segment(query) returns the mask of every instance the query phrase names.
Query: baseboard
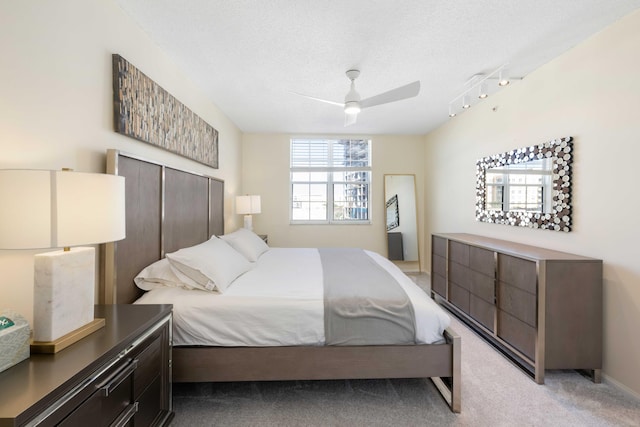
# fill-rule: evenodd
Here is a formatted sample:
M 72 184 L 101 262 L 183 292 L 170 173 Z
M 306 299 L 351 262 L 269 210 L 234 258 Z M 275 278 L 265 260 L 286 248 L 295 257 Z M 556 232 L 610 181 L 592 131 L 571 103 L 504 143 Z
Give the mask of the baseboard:
M 640 393 L 637 392 L 631 389 L 627 386 L 623 384 L 604 373 L 602 373 L 602 377 L 603 381 L 615 388 L 632 397 L 640 401 Z

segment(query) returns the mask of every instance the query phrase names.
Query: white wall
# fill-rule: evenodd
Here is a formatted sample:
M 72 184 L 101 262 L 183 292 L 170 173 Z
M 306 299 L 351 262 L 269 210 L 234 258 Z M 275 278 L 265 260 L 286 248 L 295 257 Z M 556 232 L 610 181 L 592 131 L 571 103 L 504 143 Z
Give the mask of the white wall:
M 115 4 L 108 0 L 62 0 L 56 1 L 31 0 L 27 1 L 3 1 L 0 7 L 0 50 L 2 57 L 0 78 L 0 168 L 58 169 L 68 167 L 84 172 L 105 172 L 105 149 L 115 148 L 147 158 L 162 161 L 178 167 L 214 176 L 225 180 L 227 199 L 227 228 L 235 228 L 238 222 L 230 203 L 239 186 L 241 171 L 241 134 L 237 127 L 213 105 Z M 113 132 L 113 108 L 111 56 L 114 52 L 120 54 L 219 131 L 219 170 L 214 169 Z M 42 251 L 0 251 L 0 308 L 12 308 L 32 321 L 33 287 L 33 255 Z
M 640 12 L 635 12 L 516 83 L 455 118 L 426 137 L 426 224 L 424 237 L 428 243 L 431 232 L 467 232 L 520 242 L 593 257 L 604 260 L 604 373 L 607 378 L 640 395 L 640 265 L 639 259 L 640 227 L 637 220 L 640 204 L 637 189 L 640 152 L 640 80 L 638 76 L 640 65 Z M 535 144 L 563 136 L 574 136 L 573 203 L 573 232 L 564 233 L 479 223 L 474 218 L 475 194 L 475 161 L 481 157 Z
M 290 225 L 289 220 L 289 155 L 291 135 L 279 134 L 245 134 L 243 138 L 243 193 L 261 195 L 262 213 L 252 217 L 255 232 L 269 235 L 270 246 L 291 247 L 360 247 L 384 254 L 387 252 L 386 239 L 385 204 L 383 178 L 383 174 L 415 174 L 418 194 L 423 195 L 424 174 L 423 169 L 424 145 L 422 137 L 412 136 L 377 135 L 372 137 L 372 170 L 371 197 L 372 209 L 370 225 Z M 423 210 L 422 195 L 417 200 L 419 213 Z M 418 226 L 421 231 L 423 226 L 419 222 Z M 345 135 L 333 135 L 338 138 Z

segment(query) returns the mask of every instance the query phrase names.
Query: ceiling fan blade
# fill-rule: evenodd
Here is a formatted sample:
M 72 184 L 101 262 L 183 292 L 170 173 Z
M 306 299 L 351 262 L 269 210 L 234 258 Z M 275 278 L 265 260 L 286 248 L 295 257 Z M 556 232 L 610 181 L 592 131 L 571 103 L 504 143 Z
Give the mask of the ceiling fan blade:
M 345 113 L 345 123 L 344 125 L 345 127 L 350 125 L 355 124 L 357 119 L 358 113 Z
M 330 104 L 339 106 L 344 107 L 344 103 L 338 102 L 333 101 L 319 98 L 308 95 L 303 94 L 296 92 L 290 92 L 297 95 L 314 100 Z
M 420 90 L 420 81 L 415 81 L 415 82 L 405 85 L 363 100 L 359 103 L 362 109 L 378 105 L 397 101 L 417 96 Z

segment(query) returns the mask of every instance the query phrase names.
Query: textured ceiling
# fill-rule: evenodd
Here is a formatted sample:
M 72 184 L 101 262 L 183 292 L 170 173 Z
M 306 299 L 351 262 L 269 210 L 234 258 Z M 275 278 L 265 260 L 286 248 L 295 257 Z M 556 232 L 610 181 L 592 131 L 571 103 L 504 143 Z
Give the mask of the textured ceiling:
M 524 76 L 640 6 L 640 0 L 486 0 L 482 1 L 394 0 L 115 0 L 119 5 L 213 102 L 245 133 L 339 134 L 425 134 L 447 120 L 449 102 L 465 89 L 465 83 L 475 74 L 490 72 L 508 62 L 511 76 Z M 356 124 L 345 128 L 342 108 L 300 97 L 292 91 L 341 102 L 350 87 L 344 72 L 352 68 L 362 70 L 355 86 L 363 99 L 417 80 L 421 81 L 421 93 L 415 98 L 362 110 Z

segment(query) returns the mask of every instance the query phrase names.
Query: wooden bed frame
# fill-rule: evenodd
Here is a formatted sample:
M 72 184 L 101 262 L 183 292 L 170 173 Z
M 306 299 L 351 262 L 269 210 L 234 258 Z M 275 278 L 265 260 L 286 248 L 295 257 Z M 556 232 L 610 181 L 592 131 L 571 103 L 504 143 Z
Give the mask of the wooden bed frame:
M 213 234 L 224 234 L 224 182 L 215 178 L 177 169 L 115 150 L 107 150 L 107 172 L 126 177 L 126 239 L 104 245 L 101 255 L 102 276 L 100 294 L 102 304 L 130 304 L 143 293 L 132 281 L 139 271 L 173 251 L 205 241 Z M 173 347 L 172 376 L 174 382 L 203 382 L 391 378 L 431 378 L 453 412 L 461 411 L 461 346 L 460 337 L 449 327 L 445 332 L 445 344 L 394 346 L 301 346 L 279 347 Z

